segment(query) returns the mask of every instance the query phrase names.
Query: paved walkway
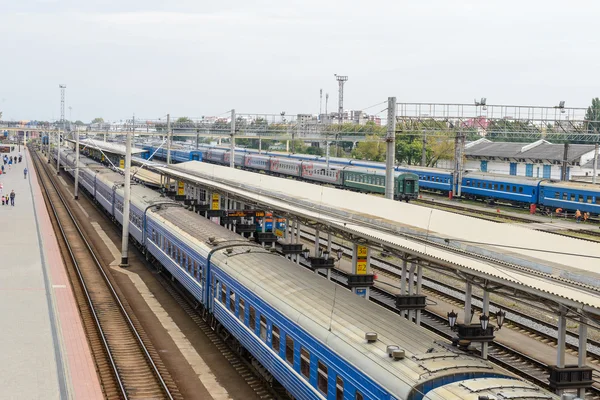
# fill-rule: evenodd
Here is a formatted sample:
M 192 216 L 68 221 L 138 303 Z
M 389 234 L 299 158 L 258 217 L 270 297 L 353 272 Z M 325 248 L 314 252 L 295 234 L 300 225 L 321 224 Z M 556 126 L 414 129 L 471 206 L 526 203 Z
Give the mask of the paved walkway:
M 4 233 L 0 238 L 0 249 L 2 262 L 0 266 L 0 353 L 2 357 L 0 364 L 0 399 L 99 399 L 103 397 L 78 310 L 62 260 L 58 246 L 29 155 L 23 148 L 24 159 L 22 163 L 5 168 L 5 174 L 0 175 L 4 196 L 14 190 L 16 194 L 15 205 L 0 205 L 0 224 Z M 23 171 L 26 166 L 29 172 L 26 180 Z

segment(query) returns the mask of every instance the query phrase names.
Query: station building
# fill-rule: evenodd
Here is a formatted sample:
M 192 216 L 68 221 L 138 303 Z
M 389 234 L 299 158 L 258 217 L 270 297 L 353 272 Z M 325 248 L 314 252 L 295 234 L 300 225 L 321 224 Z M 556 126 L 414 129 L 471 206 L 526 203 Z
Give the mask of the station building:
M 512 142 L 495 142 L 482 138 L 465 145 L 465 169 L 467 170 L 509 175 L 551 179 L 561 179 L 565 146 L 564 144 L 554 144 L 542 139 L 532 143 Z M 595 146 L 587 144 L 569 144 L 567 155 L 567 179 L 583 176 L 591 176 L 594 156 Z

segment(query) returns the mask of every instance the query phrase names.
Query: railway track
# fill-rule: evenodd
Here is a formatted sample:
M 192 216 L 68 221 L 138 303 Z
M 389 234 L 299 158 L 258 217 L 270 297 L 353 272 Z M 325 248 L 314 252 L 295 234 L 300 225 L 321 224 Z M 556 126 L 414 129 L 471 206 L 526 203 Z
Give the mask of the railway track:
M 94 250 L 78 223 L 69 205 L 37 153 L 33 152 L 34 166 L 44 193 L 45 200 L 55 227 L 67 269 L 91 349 L 95 360 L 98 373 L 106 398 L 113 399 L 177 399 L 181 397 L 175 383 L 127 304 L 122 301 Z
M 436 208 L 460 211 L 464 214 L 472 217 L 500 223 L 506 221 L 521 223 L 534 223 L 535 221 L 527 218 L 514 216 L 491 211 L 475 209 L 455 204 L 451 204 L 424 199 L 419 199 L 414 201 L 415 204 L 422 204 Z
M 218 351 L 224 356 L 227 361 L 254 392 L 259 399 L 264 400 L 276 400 L 288 398 L 282 389 L 266 382 L 255 369 L 253 365 L 244 359 L 236 352 L 211 328 L 210 324 L 202 319 L 198 307 L 197 300 L 192 297 L 173 280 L 170 275 L 166 274 L 164 269 L 159 269 L 159 273 L 154 275 L 160 284 L 173 298 L 188 316 L 208 338 Z M 102 215 L 106 214 L 104 209 L 94 202 L 92 197 L 84 190 L 79 193 L 85 195 Z M 111 223 L 110 226 L 120 233 L 120 228 Z M 74 179 L 68 174 L 68 181 L 72 184 Z M 147 264 L 148 268 L 153 268 L 151 264 Z

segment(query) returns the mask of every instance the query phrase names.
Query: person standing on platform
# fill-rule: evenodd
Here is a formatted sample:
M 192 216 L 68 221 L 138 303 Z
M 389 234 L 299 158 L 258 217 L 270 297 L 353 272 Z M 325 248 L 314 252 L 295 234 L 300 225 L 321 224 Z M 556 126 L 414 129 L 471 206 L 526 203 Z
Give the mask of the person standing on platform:
M 16 194 L 15 193 L 13 189 L 10 194 L 10 198 L 11 206 L 14 206 L 14 202 Z
M 3 175 L 5 172 L 5 165 L 3 165 L 5 164 L 1 165 L 1 170 Z
M 27 177 L 27 172 L 28 172 L 27 168 L 24 168 L 24 179 L 28 178 Z
M 12 164 L 13 163 L 12 158 L 11 158 L 8 163 L 9 169 L 10 170 L 11 170 Z

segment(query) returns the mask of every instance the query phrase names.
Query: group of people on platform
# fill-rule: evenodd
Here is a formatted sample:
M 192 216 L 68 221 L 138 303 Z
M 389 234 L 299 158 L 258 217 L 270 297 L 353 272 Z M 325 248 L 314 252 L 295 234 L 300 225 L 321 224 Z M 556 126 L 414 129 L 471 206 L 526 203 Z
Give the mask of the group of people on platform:
M 23 158 L 22 154 L 19 151 L 18 155 L 10 156 L 5 154 L 2 158 L 3 163 L 0 166 L 0 174 L 7 174 L 6 169 L 11 170 L 13 164 L 21 163 Z M 10 194 L 4 195 L 3 192 L 3 185 L 0 181 L 0 186 L 1 202 L 2 206 L 9 205 L 14 206 L 16 194 L 14 190 L 11 190 Z M 26 180 L 28 171 L 27 168 L 24 168 L 24 177 Z

